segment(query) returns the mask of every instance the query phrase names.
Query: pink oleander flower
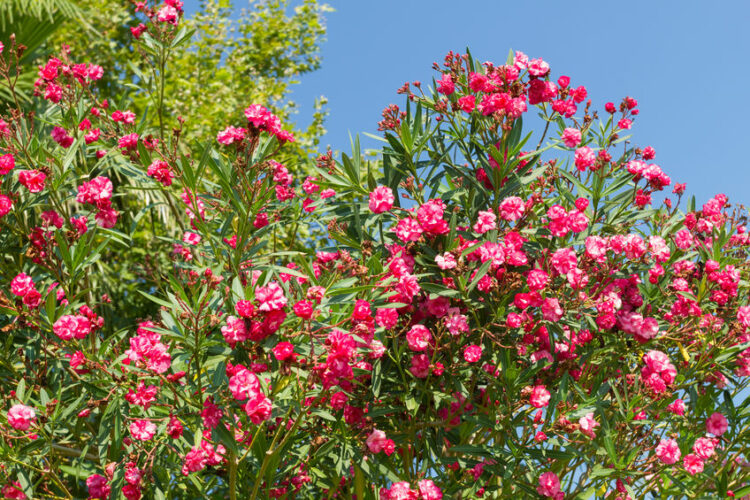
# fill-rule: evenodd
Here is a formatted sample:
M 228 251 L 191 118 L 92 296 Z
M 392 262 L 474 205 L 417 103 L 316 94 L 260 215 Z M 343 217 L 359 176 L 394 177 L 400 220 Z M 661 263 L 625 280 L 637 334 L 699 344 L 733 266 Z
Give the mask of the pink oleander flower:
M 237 128 L 232 126 L 228 126 L 225 130 L 222 131 L 217 134 L 217 141 L 221 144 L 225 145 L 229 145 L 236 142 L 241 142 L 245 137 L 246 133 L 246 129 L 242 128 Z
M 500 216 L 507 221 L 515 221 L 521 218 L 525 210 L 525 205 L 522 199 L 516 196 L 512 196 L 510 197 L 506 197 L 499 205 Z
M 442 94 L 446 95 L 450 95 L 454 93 L 455 89 L 455 85 L 450 74 L 445 72 L 438 81 L 437 91 Z
M 156 425 L 152 422 L 146 419 L 139 419 L 132 422 L 129 427 L 130 434 L 136 439 L 142 441 L 147 441 L 151 439 L 154 435 L 156 431 Z
M 267 286 L 255 288 L 255 297 L 259 304 L 258 310 L 267 312 L 270 311 L 281 310 L 286 306 L 287 300 L 282 287 L 277 283 L 272 281 Z
M 728 424 L 727 420 L 721 413 L 715 412 L 707 419 L 706 424 L 707 433 L 708 432 L 716 436 L 720 436 L 726 432 L 728 428 Z
M 22 272 L 17 275 L 11 282 L 11 292 L 15 295 L 20 297 L 24 297 L 31 292 L 36 290 L 32 278 L 26 274 Z
M 279 361 L 284 361 L 291 358 L 294 359 L 294 347 L 291 343 L 287 342 L 279 342 L 272 350 L 275 358 Z
M 580 130 L 572 128 L 566 128 L 563 132 L 561 136 L 562 142 L 568 147 L 572 148 L 577 146 L 581 141 L 582 136 Z
M 427 349 L 432 338 L 430 331 L 423 325 L 418 324 L 411 327 L 411 329 L 407 332 L 406 337 L 409 348 L 413 351 L 423 351 Z
M 256 425 L 271 418 L 272 404 L 271 400 L 261 393 L 259 393 L 248 400 L 244 407 L 246 413 L 252 422 Z
M 454 256 L 450 252 L 446 252 L 435 257 L 435 262 L 441 270 L 453 269 L 457 267 L 457 263 Z
M 706 460 L 712 457 L 715 453 L 715 443 L 713 439 L 709 438 L 697 438 L 693 446 L 693 450 L 698 457 L 702 459 Z
M 391 329 L 397 324 L 398 320 L 398 311 L 394 308 L 380 308 L 376 310 L 375 320 L 379 327 L 382 327 L 386 329 Z
M 169 5 L 165 5 L 161 7 L 157 13 L 157 21 L 159 22 L 171 24 L 176 26 L 178 24 L 179 16 L 179 11 L 173 6 Z
M 165 186 L 170 186 L 174 175 L 167 162 L 162 160 L 154 160 L 148 168 L 147 171 L 147 175 L 153 178 Z
M 393 453 L 395 446 L 392 440 L 387 438 L 385 432 L 375 429 L 373 430 L 366 440 L 366 444 L 371 452 L 375 454 L 379 453 L 383 451 L 389 456 Z
M 551 395 L 545 386 L 540 385 L 534 387 L 531 394 L 530 399 L 530 403 L 533 407 L 538 408 L 542 408 L 548 406 Z
M 543 319 L 547 321 L 553 322 L 557 322 L 563 317 L 564 311 L 560 305 L 558 299 L 554 298 L 546 298 L 541 306 Z
M 681 453 L 676 440 L 672 439 L 665 439 L 660 441 L 655 450 L 657 456 L 664 464 L 674 464 L 680 459 Z
M 91 332 L 92 326 L 90 321 L 86 316 L 80 315 L 62 315 L 53 325 L 53 332 L 61 339 L 67 341 L 74 339 L 83 339 Z
M 541 495 L 550 498 L 556 498 L 561 491 L 560 488 L 560 481 L 558 477 L 555 473 L 550 471 L 551 472 L 546 472 L 540 475 L 539 480 L 539 484 L 536 491 Z
M 687 454 L 683 459 L 683 466 L 690 475 L 694 475 L 700 473 L 704 470 L 704 463 L 702 459 L 698 456 L 694 454 Z
M 183 236 L 183 242 L 187 244 L 194 245 L 198 245 L 201 241 L 202 240 L 201 236 L 195 233 L 188 231 L 186 231 Z
M 423 230 L 419 222 L 411 218 L 406 218 L 401 220 L 397 223 L 395 231 L 398 238 L 405 242 L 418 241 L 423 232 Z
M 0 175 L 5 175 L 9 173 L 15 166 L 15 160 L 12 154 L 7 154 L 0 156 Z
M 667 410 L 677 415 L 682 416 L 685 414 L 686 407 L 684 402 L 682 399 L 678 399 L 671 403 L 667 406 Z
M 36 417 L 35 410 L 28 406 L 21 404 L 15 404 L 8 410 L 7 417 L 9 425 L 16 430 L 28 430 L 35 421 Z
M 36 170 L 22 170 L 18 172 L 18 181 L 32 193 L 36 193 L 40 192 L 44 189 L 45 185 L 46 173 Z
M 108 483 L 106 478 L 98 474 L 93 474 L 86 479 L 86 483 L 88 490 L 90 499 L 106 499 L 110 497 L 111 487 Z
M 389 211 L 393 206 L 395 199 L 393 192 L 388 186 L 377 186 L 369 195 L 369 207 L 372 212 L 377 214 Z
M 467 362 L 472 363 L 479 361 L 482 355 L 482 347 L 478 345 L 470 345 L 465 348 L 464 353 L 464 358 Z
M 430 360 L 428 356 L 424 354 L 417 354 L 412 357 L 411 361 L 411 365 L 409 370 L 415 377 L 420 378 L 425 378 L 429 375 L 430 369 Z
M 249 398 L 253 398 L 262 392 L 259 380 L 255 373 L 240 365 L 236 365 L 234 374 L 229 379 L 229 388 L 234 398 L 239 401 L 243 401 Z
M 493 212 L 488 210 L 489 211 L 480 211 L 478 214 L 478 219 L 473 228 L 474 231 L 480 234 L 483 234 L 489 231 L 496 229 L 496 217 Z
M 432 480 L 428 479 L 423 479 L 418 482 L 419 493 L 421 497 L 421 500 L 441 500 L 443 496 L 442 492 L 439 487 L 436 486 Z
M 226 342 L 232 347 L 237 343 L 242 342 L 248 339 L 248 334 L 244 320 L 230 315 L 227 318 L 227 324 L 221 328 L 222 335 L 223 335 Z
M 66 148 L 70 147 L 74 143 L 74 138 L 68 134 L 66 130 L 60 127 L 55 126 L 52 131 L 51 134 L 52 139 L 60 145 L 61 147 Z
M 578 170 L 583 171 L 593 166 L 596 160 L 596 156 L 593 150 L 587 146 L 584 146 L 576 149 L 574 157 L 574 163 Z
M 579 426 L 580 431 L 589 437 L 589 438 L 593 439 L 596 437 L 595 432 L 596 427 L 600 425 L 594 418 L 594 413 L 588 413 L 583 417 L 579 419 Z

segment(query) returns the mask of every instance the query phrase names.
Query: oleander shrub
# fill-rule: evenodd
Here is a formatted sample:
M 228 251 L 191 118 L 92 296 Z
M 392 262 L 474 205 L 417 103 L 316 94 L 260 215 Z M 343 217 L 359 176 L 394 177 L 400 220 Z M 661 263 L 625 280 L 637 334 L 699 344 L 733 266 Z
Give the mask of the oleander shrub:
M 746 211 L 719 194 L 699 205 L 654 162 L 655 148 L 634 146 L 628 134 L 638 114 L 637 101 L 628 97 L 597 112 L 584 87 L 565 76 L 553 77 L 548 63 L 513 51 L 503 64 L 479 63 L 469 54 L 448 54 L 431 87 L 415 82 L 400 88 L 406 104 L 387 106 L 380 123 L 383 143 L 377 159 L 366 160 L 356 139 L 351 154 L 324 153 L 301 166 L 286 151 L 296 138 L 263 103 L 247 103 L 242 121 L 214 124 L 215 140 L 203 144 L 191 138 L 191 123 L 163 114 L 157 97 L 149 121 L 97 92 L 102 68 L 65 50 L 39 68 L 34 105 L 13 105 L 0 120 L 0 315 L 0 415 L 0 476 L 4 498 L 355 498 L 362 499 L 739 497 L 750 494 L 747 450 L 750 437 L 750 351 Z M 143 7 L 148 21 L 133 40 L 139 54 L 159 72 L 169 67 L 167 54 L 190 37 L 181 22 L 181 1 Z M 3 47 L 0 74 L 12 96 L 19 46 Z M 165 84 L 155 77 L 146 89 L 158 97 Z

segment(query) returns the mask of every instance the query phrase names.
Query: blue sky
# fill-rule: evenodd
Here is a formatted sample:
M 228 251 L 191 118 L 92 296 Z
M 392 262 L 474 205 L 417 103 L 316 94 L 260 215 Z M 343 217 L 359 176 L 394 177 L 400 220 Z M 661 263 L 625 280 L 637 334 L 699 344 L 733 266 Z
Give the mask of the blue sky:
M 656 148 L 656 161 L 675 181 L 688 183 L 688 193 L 695 194 L 700 204 L 718 191 L 727 194 L 732 202 L 750 204 L 750 171 L 746 159 L 748 99 L 744 94 L 750 80 L 750 29 L 750 2 L 732 1 L 713 3 L 690 1 L 565 2 L 546 0 L 530 2 L 482 1 L 332 0 L 327 3 L 336 10 L 327 15 L 328 37 L 322 48 L 322 69 L 304 78 L 292 96 L 300 105 L 299 123 L 303 124 L 315 96 L 326 95 L 330 112 L 323 144 L 342 151 L 349 150 L 349 133 L 375 133 L 382 109 L 389 103 L 402 104 L 403 99 L 394 91 L 406 81 L 432 81 L 431 62 L 440 61 L 449 50 L 462 51 L 468 46 L 476 58 L 502 63 L 510 48 L 523 51 L 531 57 L 541 57 L 550 63 L 553 76 L 570 75 L 573 85 L 586 85 L 595 109 L 603 110 L 604 103 L 630 95 L 638 100 L 641 113 L 632 129 L 635 144 Z M 189 13 L 198 2 L 191 0 L 186 5 Z M 236 7 L 247 7 L 245 0 L 235 0 Z

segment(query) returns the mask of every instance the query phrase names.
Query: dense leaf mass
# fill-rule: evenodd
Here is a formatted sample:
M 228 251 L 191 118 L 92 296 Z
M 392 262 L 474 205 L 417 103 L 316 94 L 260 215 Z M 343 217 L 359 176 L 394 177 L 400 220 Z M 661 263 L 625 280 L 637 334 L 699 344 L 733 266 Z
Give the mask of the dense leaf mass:
M 2 47 L 0 70 L 11 104 L 0 120 L 0 342 L 0 486 L 4 498 L 355 498 L 361 499 L 548 498 L 739 497 L 750 494 L 747 448 L 750 437 L 750 350 L 746 212 L 719 193 L 698 207 L 654 160 L 654 147 L 634 147 L 628 134 L 640 111 L 630 96 L 595 112 L 585 87 L 553 75 L 547 62 L 513 51 L 503 64 L 479 63 L 469 54 L 450 54 L 435 68 L 434 90 L 416 81 L 399 88 L 406 104 L 386 106 L 380 124 L 383 148 L 369 161 L 355 139 L 351 155 L 327 152 L 308 162 L 295 146 L 298 138 L 270 100 L 178 118 L 170 106 L 177 80 L 162 77 L 177 50 L 190 39 L 179 0 L 160 3 L 135 2 L 142 23 L 131 29 L 134 52 L 156 77 L 138 80 L 155 99 L 149 116 L 102 94 L 98 83 L 118 80 L 104 68 L 65 49 L 38 67 L 32 107 L 14 97 L 18 45 Z M 318 65 L 308 54 L 320 28 L 315 26 L 298 49 L 231 63 L 244 74 L 285 78 L 274 71 L 291 64 L 303 73 Z M 263 31 L 243 34 L 262 46 Z

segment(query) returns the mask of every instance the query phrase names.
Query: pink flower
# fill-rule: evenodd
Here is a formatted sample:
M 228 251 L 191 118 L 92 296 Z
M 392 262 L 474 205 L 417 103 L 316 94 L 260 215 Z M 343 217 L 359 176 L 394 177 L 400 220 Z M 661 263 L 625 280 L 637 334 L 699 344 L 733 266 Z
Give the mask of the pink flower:
M 576 149 L 574 157 L 574 163 L 578 170 L 583 171 L 593 166 L 596 160 L 595 154 L 593 150 L 587 146 L 584 146 Z
M 93 474 L 86 479 L 86 483 L 89 493 L 89 499 L 105 499 L 110 497 L 111 488 L 105 477 L 98 474 Z
M 170 186 L 172 183 L 173 173 L 167 162 L 162 160 L 154 160 L 148 168 L 147 171 L 147 175 L 152 177 L 165 186 Z
M 750 328 L 750 306 L 742 306 L 738 308 L 736 317 L 739 323 L 745 328 Z
M 461 97 L 457 101 L 460 109 L 466 113 L 470 113 L 474 110 L 475 106 L 476 98 L 474 95 L 468 95 Z
M 254 397 L 261 393 L 260 383 L 257 376 L 242 365 L 235 366 L 236 371 L 229 379 L 229 388 L 234 398 L 239 401 Z
M 690 475 L 694 475 L 699 473 L 704 470 L 704 463 L 702 459 L 696 455 L 692 454 L 687 454 L 683 459 L 683 466 Z
M 245 412 L 253 423 L 257 425 L 270 418 L 272 409 L 272 404 L 271 400 L 261 393 L 259 393 L 248 400 L 244 407 Z
M 15 296 L 23 297 L 35 290 L 35 287 L 32 278 L 26 274 L 22 272 L 17 275 L 11 282 L 11 291 Z
M 454 93 L 455 89 L 455 85 L 449 73 L 443 73 L 441 78 L 438 82 L 437 91 L 442 94 L 447 95 Z
M 52 139 L 60 145 L 61 147 L 66 148 L 70 147 L 74 143 L 74 138 L 69 135 L 65 129 L 55 126 L 51 133 Z
M 380 494 L 380 500 L 417 500 L 419 497 L 419 492 L 410 489 L 410 483 L 403 481 L 394 483 L 389 489 L 381 489 Z
M 618 128 L 623 129 L 630 129 L 632 126 L 632 120 L 626 118 L 622 118 L 624 119 L 619 120 L 617 126 Z
M 655 451 L 658 458 L 665 464 L 674 464 L 681 458 L 681 452 L 675 439 L 667 439 L 665 440 L 661 440 Z
M 422 500 L 441 500 L 443 496 L 442 492 L 439 487 L 436 486 L 432 480 L 428 479 L 423 479 L 418 482 L 418 486 L 420 495 Z
M 546 298 L 542 304 L 541 308 L 544 320 L 552 322 L 556 322 L 560 320 L 564 314 L 564 311 L 560 305 L 558 299 L 554 298 Z
M 135 439 L 143 441 L 147 441 L 151 439 L 154 435 L 156 431 L 156 425 L 152 422 L 148 420 L 144 419 L 139 419 L 132 422 L 129 427 L 129 430 L 131 434 Z
M 118 139 L 118 145 L 123 151 L 132 150 L 136 150 L 139 138 L 139 136 L 137 133 L 133 133 L 124 136 Z
M 464 358 L 467 362 L 472 363 L 479 361 L 482 355 L 482 347 L 478 345 L 470 345 L 465 348 L 464 353 Z
M 394 327 L 398 322 L 398 311 L 394 308 L 379 308 L 376 312 L 375 319 L 376 323 L 380 326 L 386 329 L 390 329 Z
M 283 309 L 287 303 L 287 299 L 281 286 L 275 282 L 271 282 L 265 287 L 258 287 L 255 291 L 255 299 L 260 303 L 259 311 L 271 311 Z
M 674 414 L 682 416 L 685 414 L 685 404 L 682 399 L 678 399 L 671 403 L 667 406 L 667 410 Z
M 0 156 L 0 175 L 5 175 L 9 173 L 15 166 L 15 160 L 12 154 L 7 154 Z
M 411 365 L 409 370 L 415 377 L 420 378 L 425 378 L 429 375 L 430 367 L 430 361 L 429 357 L 424 354 L 417 354 L 412 357 L 411 361 Z
M 239 142 L 243 140 L 247 131 L 243 128 L 237 128 L 232 126 L 228 126 L 225 130 L 222 131 L 217 134 L 217 141 L 221 144 L 225 145 L 229 145 L 235 142 Z
M 496 218 L 495 214 L 491 211 L 479 211 L 478 215 L 478 219 L 473 227 L 474 231 L 480 234 L 483 234 L 489 231 L 496 229 Z
M 707 419 L 706 424 L 707 433 L 708 432 L 716 436 L 720 436 L 726 432 L 728 428 L 728 424 L 727 420 L 721 413 L 715 412 Z
M 462 333 L 466 333 L 470 330 L 466 316 L 458 313 L 458 308 L 448 308 L 448 313 L 444 318 L 445 325 L 451 334 L 452 335 L 457 336 Z
M 520 70 L 527 68 L 529 61 L 528 56 L 524 53 L 520 51 L 516 51 L 514 57 L 514 67 Z
M 278 361 L 283 361 L 294 357 L 294 347 L 291 343 L 287 342 L 280 342 L 271 350 Z
M 539 476 L 539 484 L 537 488 L 538 493 L 543 496 L 553 498 L 557 496 L 560 491 L 560 481 L 557 475 L 553 472 L 545 472 Z
M 7 215 L 13 207 L 13 203 L 11 199 L 7 196 L 0 194 L 0 217 Z
M 448 233 L 449 229 L 447 222 L 443 218 L 445 208 L 445 203 L 440 199 L 432 199 L 421 205 L 417 210 L 417 220 L 424 231 L 434 235 L 436 235 Z
M 28 406 L 21 404 L 14 404 L 9 410 L 7 416 L 8 422 L 11 427 L 17 430 L 28 430 L 30 426 L 34 423 L 36 417 L 35 410 Z
M 113 191 L 113 186 L 111 180 L 106 177 L 99 176 L 79 186 L 76 201 L 79 203 L 86 203 L 95 205 L 100 208 L 109 208 Z
M 294 314 L 299 317 L 303 319 L 311 319 L 314 310 L 312 302 L 305 300 L 301 300 L 294 304 L 293 309 Z
M 407 332 L 406 337 L 409 348 L 413 351 L 423 351 L 427 349 L 432 338 L 429 330 L 424 325 L 418 324 L 411 327 L 411 329 Z
M 19 173 L 19 182 L 32 193 L 38 193 L 44 189 L 45 185 L 46 174 L 40 171 L 34 170 L 21 170 Z
M 530 399 L 530 403 L 533 407 L 538 408 L 546 407 L 548 405 L 551 395 L 545 386 L 540 385 L 534 387 L 531 394 Z
M 174 6 L 168 5 L 163 5 L 157 13 L 157 21 L 174 25 L 177 26 L 179 17 L 179 12 Z
M 583 417 L 579 419 L 579 424 L 581 432 L 588 436 L 589 438 L 593 439 L 596 437 L 595 432 L 596 427 L 600 425 L 594 418 L 593 413 L 588 413 Z
M 377 214 L 389 211 L 393 206 L 395 200 L 393 192 L 388 186 L 377 186 L 369 195 L 369 207 L 372 212 Z
M 545 76 L 550 70 L 549 64 L 540 58 L 539 58 L 528 61 L 527 67 L 530 75 L 540 77 Z
M 208 458 L 203 450 L 200 446 L 195 446 L 186 454 L 182 469 L 182 474 L 186 476 L 190 473 L 202 470 L 207 464 Z
M 104 208 L 106 209 L 101 209 L 96 213 L 95 218 L 96 223 L 101 227 L 106 228 L 113 228 L 116 224 L 119 213 L 118 211 L 108 208 Z
M 572 148 L 577 146 L 581 141 L 582 136 L 580 130 L 572 128 L 566 128 L 563 132 L 561 136 L 562 142 L 568 147 Z
M 693 446 L 693 450 L 698 457 L 702 459 L 708 459 L 712 457 L 715 453 L 715 444 L 713 439 L 707 438 L 698 438 Z
M 406 218 L 401 220 L 397 223 L 395 231 L 397 235 L 403 242 L 418 241 L 423 232 L 423 230 L 419 222 L 411 218 Z
M 241 318 L 237 318 L 233 316 L 228 316 L 226 326 L 221 326 L 221 333 L 229 345 L 233 347 L 239 342 L 243 342 L 248 339 L 248 334 L 245 327 L 245 323 Z
M 435 257 L 435 262 L 441 270 L 453 269 L 457 267 L 457 263 L 454 256 L 450 252 L 446 252 Z
M 53 325 L 53 332 L 61 339 L 66 341 L 74 339 L 84 339 L 91 331 L 91 325 L 90 321 L 86 316 L 80 315 L 62 315 Z
M 375 429 L 371 433 L 366 440 L 366 444 L 371 452 L 376 454 L 384 450 L 388 446 L 388 442 L 392 441 L 387 438 L 385 432 Z M 386 454 L 390 455 L 389 453 Z
M 503 219 L 507 221 L 514 221 L 520 219 L 525 210 L 525 205 L 522 199 L 516 196 L 509 197 L 506 197 L 499 205 L 500 214 Z
M 552 266 L 557 273 L 564 275 L 577 267 L 577 257 L 575 251 L 570 248 L 562 248 L 555 251 L 550 260 Z
M 195 233 L 188 231 L 186 231 L 183 236 L 183 241 L 187 244 L 194 245 L 198 245 L 201 241 L 201 236 Z

